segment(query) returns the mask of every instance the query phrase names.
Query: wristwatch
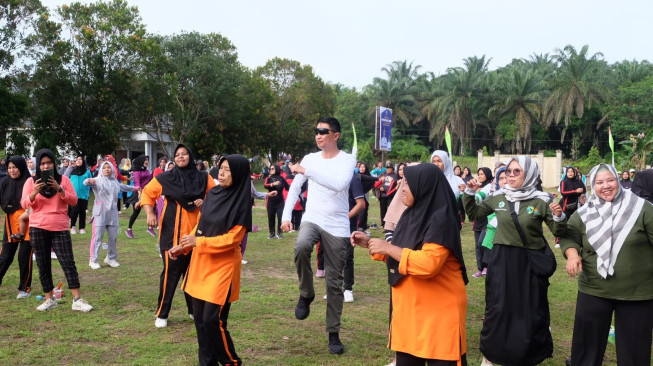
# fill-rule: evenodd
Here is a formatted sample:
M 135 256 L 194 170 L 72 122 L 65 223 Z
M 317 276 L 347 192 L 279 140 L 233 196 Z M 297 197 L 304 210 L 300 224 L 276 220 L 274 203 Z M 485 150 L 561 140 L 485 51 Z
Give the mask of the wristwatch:
M 59 189 L 58 187 L 58 192 L 61 193 L 64 191 L 63 187 L 60 185 Z

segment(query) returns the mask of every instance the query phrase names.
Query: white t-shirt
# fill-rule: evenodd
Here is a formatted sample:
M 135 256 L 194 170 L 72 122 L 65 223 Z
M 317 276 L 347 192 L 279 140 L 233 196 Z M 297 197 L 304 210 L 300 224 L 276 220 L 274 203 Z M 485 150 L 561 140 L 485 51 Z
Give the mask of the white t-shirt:
M 300 174 L 296 175 L 290 187 L 283 213 L 282 221 L 290 221 L 293 208 L 300 192 L 302 184 L 309 179 L 306 210 L 302 218 L 302 222 L 306 221 L 317 225 L 330 234 L 337 237 L 350 237 L 348 214 L 349 210 L 348 191 L 356 163 L 355 157 L 342 151 L 332 159 L 323 159 L 321 151 L 306 155 L 300 164 L 306 171 L 304 175 Z

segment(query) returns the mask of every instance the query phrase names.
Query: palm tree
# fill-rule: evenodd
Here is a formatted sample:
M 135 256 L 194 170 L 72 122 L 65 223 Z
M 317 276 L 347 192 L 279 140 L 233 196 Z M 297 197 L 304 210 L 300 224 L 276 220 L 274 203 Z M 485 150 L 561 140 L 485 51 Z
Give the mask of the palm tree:
M 420 65 L 414 66 L 406 61 L 396 61 L 381 69 L 386 73 L 386 78 L 375 77 L 371 86 L 369 87 L 370 99 L 373 103 L 373 107 L 368 110 L 370 114 L 374 112 L 376 106 L 383 106 L 393 110 L 393 119 L 401 123 L 403 127 L 411 126 L 416 121 L 418 114 L 416 100 L 418 71 L 421 67 Z
M 531 147 L 531 123 L 539 121 L 541 114 L 540 104 L 542 100 L 542 94 L 544 87 L 543 81 L 534 69 L 523 67 L 512 67 L 499 74 L 496 86 L 495 95 L 496 99 L 494 104 L 488 111 L 488 117 L 498 120 L 507 115 L 514 115 L 515 131 L 515 137 L 514 144 L 518 153 L 521 154 L 523 150 L 530 153 Z
M 600 52 L 588 57 L 588 45 L 583 46 L 579 53 L 573 46 L 569 45 L 562 50 L 557 49 L 554 58 L 559 65 L 553 83 L 552 92 L 544 104 L 544 116 L 543 121 L 547 129 L 554 122 L 557 126 L 564 118 L 564 127 L 561 134 L 561 142 L 563 142 L 573 114 L 582 119 L 586 108 L 591 108 L 592 103 L 601 102 L 607 99 L 608 93 L 597 74 L 601 71 L 601 67 L 604 63 Z
M 483 57 L 469 57 L 464 60 L 465 67 L 460 67 L 449 69 L 447 74 L 443 78 L 443 93 L 424 105 L 423 109 L 427 114 L 438 118 L 432 126 L 450 125 L 452 134 L 458 141 L 460 154 L 464 156 L 465 143 L 470 141 L 475 124 L 473 109 L 474 103 L 481 99 L 484 89 L 483 81 L 486 74 L 488 65 L 491 59 L 487 60 Z

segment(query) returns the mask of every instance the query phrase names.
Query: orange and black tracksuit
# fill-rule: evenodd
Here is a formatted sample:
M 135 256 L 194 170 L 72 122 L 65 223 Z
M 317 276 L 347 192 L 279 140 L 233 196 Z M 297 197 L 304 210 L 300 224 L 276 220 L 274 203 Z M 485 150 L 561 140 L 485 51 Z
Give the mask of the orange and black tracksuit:
M 180 255 L 175 261 L 169 260 L 168 251 L 173 247 L 179 245 L 182 237 L 191 233 L 197 224 L 200 212 L 198 207 L 192 213 L 182 208 L 180 204 L 165 197 L 162 213 L 159 219 L 159 243 L 163 265 L 163 269 L 160 279 L 160 291 L 157 305 L 156 318 L 167 319 L 178 282 L 187 271 L 191 255 Z M 145 187 L 141 195 L 141 205 L 155 206 L 156 201 L 161 195 L 163 188 L 155 176 Z M 185 293 L 188 315 L 193 313 L 192 297 Z M 208 179 L 205 193 L 215 186 L 214 179 Z
M 242 361 L 236 353 L 234 345 L 227 328 L 230 303 L 239 299 L 241 267 L 242 256 L 240 252 L 240 245 L 247 231 L 244 226 L 236 225 L 225 234 L 213 237 L 196 236 L 196 246 L 193 252 L 188 272 L 182 284 L 182 288 L 193 300 L 195 324 L 198 336 L 200 365 L 242 365 Z
M 17 249 L 18 251 L 18 259 L 20 274 L 20 282 L 18 288 L 19 291 L 30 292 L 31 288 L 33 263 L 32 262 L 32 256 L 33 250 L 30 242 L 29 233 L 21 240 L 11 239 L 11 235 L 15 233 L 19 233 L 19 216 L 26 211 L 21 208 L 10 214 L 5 214 L 5 228 L 2 243 L 2 247 L 0 250 L 0 285 L 3 278 L 14 259 Z

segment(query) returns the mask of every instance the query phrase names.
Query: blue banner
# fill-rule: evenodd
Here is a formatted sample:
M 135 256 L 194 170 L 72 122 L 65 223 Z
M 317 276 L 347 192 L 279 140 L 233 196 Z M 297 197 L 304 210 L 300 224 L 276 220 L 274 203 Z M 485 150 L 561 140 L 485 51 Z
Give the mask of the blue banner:
M 380 150 L 391 151 L 392 137 L 391 138 L 392 124 L 392 110 L 384 107 L 379 107 L 380 115 Z

